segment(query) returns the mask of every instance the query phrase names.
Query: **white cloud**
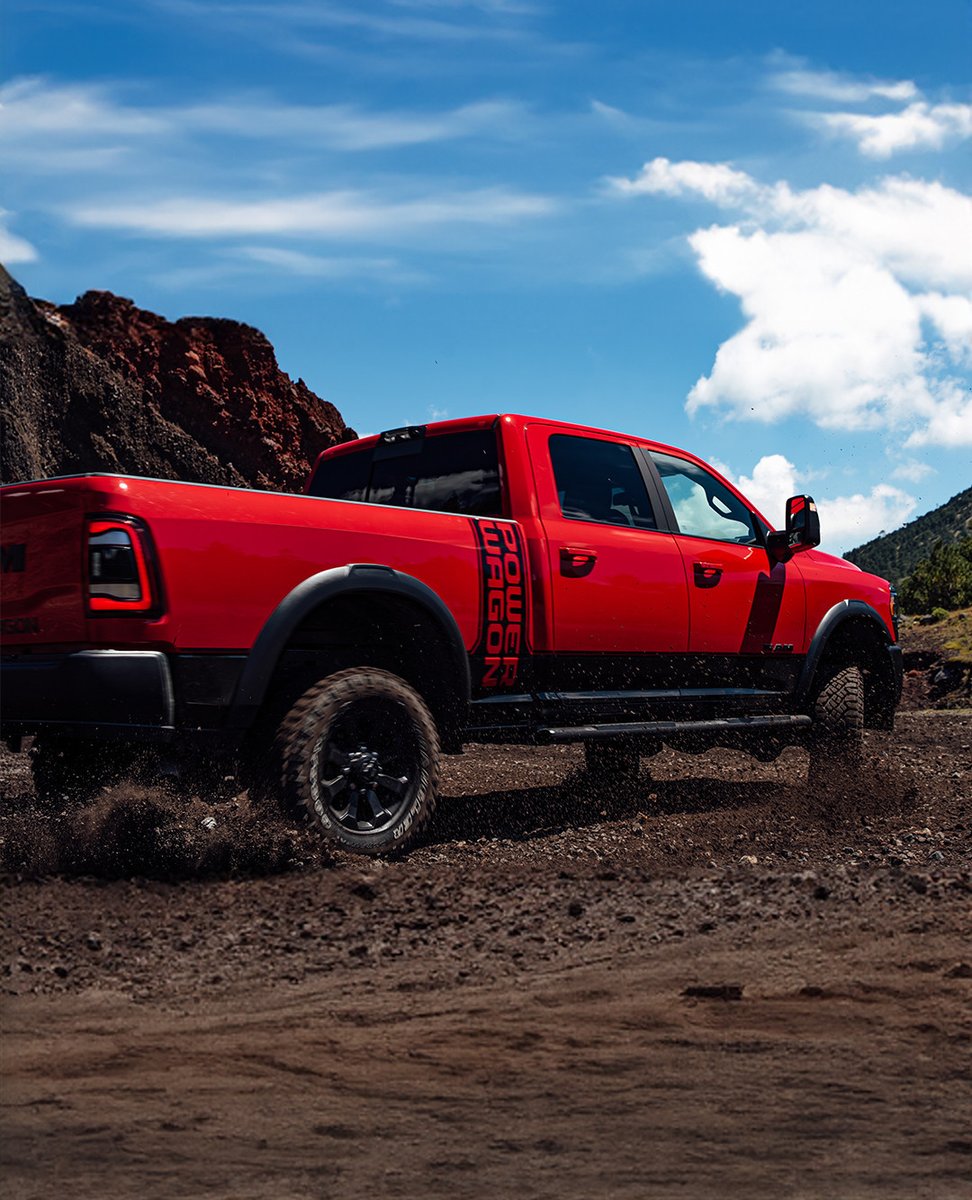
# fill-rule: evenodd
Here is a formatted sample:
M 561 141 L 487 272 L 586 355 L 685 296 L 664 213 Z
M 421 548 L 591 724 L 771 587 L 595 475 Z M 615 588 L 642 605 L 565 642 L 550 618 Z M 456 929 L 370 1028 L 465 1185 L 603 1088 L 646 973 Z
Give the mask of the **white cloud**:
M 915 84 L 909 80 L 887 81 L 860 78 L 838 72 L 820 71 L 796 66 L 790 69 L 773 72 L 770 77 L 771 85 L 787 93 L 842 103 L 853 103 L 864 102 L 875 98 L 902 101 L 910 100 L 919 94 Z
M 792 68 L 779 70 L 769 76 L 770 85 L 791 94 L 819 101 L 859 106 L 863 111 L 814 111 L 796 113 L 800 118 L 835 135 L 849 138 L 866 157 L 885 159 L 898 152 L 940 150 L 947 145 L 972 137 L 972 104 L 957 102 L 930 103 L 912 80 L 884 81 L 809 69 L 797 62 Z M 897 111 L 887 111 L 889 102 L 897 105 Z
M 832 497 L 814 494 L 821 520 L 822 548 L 840 552 L 853 548 L 886 530 L 892 530 L 907 520 L 916 507 L 915 498 L 901 489 L 881 482 L 866 493 L 859 492 L 846 496 Z M 742 475 L 736 481 L 740 489 L 775 527 L 782 525 L 786 501 L 789 496 L 814 491 L 806 484 L 810 473 L 798 471 L 795 465 L 780 453 L 762 457 L 755 465 L 750 476 Z
M 360 151 L 409 146 L 472 137 L 521 138 L 530 114 L 524 105 L 508 100 L 480 100 L 451 109 L 426 111 L 402 110 L 368 111 L 352 104 L 316 105 L 286 105 L 262 94 L 223 96 L 214 101 L 176 106 L 137 107 L 124 102 L 115 91 L 97 84 L 58 84 L 42 77 L 19 78 L 0 88 L 0 144 L 25 156 L 48 157 L 77 147 L 78 142 L 118 155 L 123 147 L 147 141 L 154 143 L 192 135 L 228 135 L 250 139 L 292 139 L 304 146 L 324 146 L 335 150 Z
M 12 233 L 6 226 L 6 217 L 11 214 L 0 208 L 0 263 L 12 264 L 35 261 L 38 257 L 36 249 L 26 240 Z
M 931 105 L 924 101 L 917 101 L 899 112 L 875 115 L 846 112 L 816 114 L 816 119 L 824 128 L 854 140 L 863 154 L 875 158 L 887 158 L 898 152 L 912 150 L 940 150 L 946 143 L 972 138 L 972 105 L 959 103 Z
M 255 246 L 239 247 L 239 257 L 254 263 L 274 268 L 287 274 L 306 278 L 347 281 L 358 280 L 380 280 L 399 283 L 415 283 L 424 280 L 423 276 L 402 266 L 395 258 L 323 256 L 276 246 Z
M 81 226 L 118 229 L 166 237 L 223 237 L 269 235 L 325 237 L 396 237 L 419 230 L 459 224 L 494 225 L 545 215 L 554 210 L 554 202 L 547 197 L 494 188 L 435 195 L 413 200 L 387 200 L 376 194 L 351 190 L 251 201 L 234 201 L 202 197 L 178 197 L 140 202 L 84 204 L 63 210 L 68 220 Z
M 594 115 L 614 124 L 625 125 L 631 123 L 632 119 L 630 115 L 621 109 L 596 99 L 591 100 L 590 105 L 591 111 Z
M 298 137 L 304 144 L 323 145 L 338 150 L 363 151 L 437 142 L 475 136 L 515 137 L 521 135 L 529 113 L 523 105 L 502 101 L 481 101 L 450 110 L 426 113 L 405 111 L 367 112 L 354 105 L 297 106 L 242 100 L 195 106 L 176 111 L 172 118 L 179 124 L 205 132 L 227 133 L 248 138 Z
M 682 196 L 695 193 L 716 204 L 731 205 L 757 198 L 763 190 L 750 176 L 724 163 L 679 162 L 673 163 L 665 157 L 659 157 L 645 164 L 639 174 L 632 180 L 622 177 L 612 177 L 607 180 L 608 188 L 622 195 L 655 195 Z
M 869 493 L 857 493 L 832 499 L 824 497 L 817 501 L 821 524 L 822 548 L 834 547 L 837 553 L 852 549 L 880 534 L 897 528 L 912 515 L 916 507 L 916 499 L 904 491 L 885 482 L 873 487 Z
M 891 473 L 892 477 L 904 479 L 914 483 L 919 482 L 930 474 L 935 474 L 935 469 L 931 465 L 917 460 L 907 460 L 894 468 Z
M 972 446 L 972 396 L 967 385 L 963 387 L 953 384 L 942 399 L 935 406 L 926 424 L 915 430 L 907 438 L 904 444 L 906 448 L 931 445 L 952 446 Z
M 398 40 L 448 44 L 476 41 L 512 41 L 522 36 L 519 19 L 533 15 L 533 6 L 484 0 L 480 3 L 401 3 L 395 0 L 385 9 L 360 3 L 342 4 L 317 0 L 251 0 L 244 4 L 213 5 L 212 0 L 153 0 L 156 6 L 168 11 L 181 20 L 194 18 L 209 26 L 218 21 L 222 33 L 228 29 L 258 37 L 264 45 L 280 38 L 281 29 L 299 31 L 299 43 L 319 34 L 326 36 L 330 31 L 353 30 L 372 36 L 382 43 Z
M 782 454 L 764 455 L 755 465 L 751 476 L 743 475 L 734 480 L 742 492 L 775 527 L 782 526 L 786 499 L 799 493 L 796 467 Z
M 939 293 L 929 293 L 918 297 L 920 311 L 931 321 L 944 341 L 949 355 L 957 363 L 972 364 L 972 299 L 965 295 L 943 295 Z
M 141 136 L 167 131 L 170 123 L 164 113 L 141 110 L 118 104 L 104 86 L 85 84 L 57 85 L 42 77 L 17 78 L 0 88 L 0 141 L 30 142 L 42 136 L 69 135 L 89 141 L 95 137 Z
M 972 288 L 972 198 L 940 184 L 894 176 L 853 192 L 827 185 L 796 192 L 785 181 L 766 186 L 726 163 L 671 162 L 655 158 L 634 179 L 609 181 L 616 194 L 696 195 L 736 214 L 734 222 L 697 230 L 688 238 L 703 274 L 722 290 L 738 296 L 747 324 L 719 347 L 711 372 L 698 380 L 687 401 L 690 414 L 709 407 L 739 418 L 769 422 L 804 414 L 824 428 L 857 429 L 893 428 L 907 431 L 908 444 L 972 444 L 972 408 L 962 392 L 968 385 L 956 374 L 967 360 L 968 298 L 960 294 Z

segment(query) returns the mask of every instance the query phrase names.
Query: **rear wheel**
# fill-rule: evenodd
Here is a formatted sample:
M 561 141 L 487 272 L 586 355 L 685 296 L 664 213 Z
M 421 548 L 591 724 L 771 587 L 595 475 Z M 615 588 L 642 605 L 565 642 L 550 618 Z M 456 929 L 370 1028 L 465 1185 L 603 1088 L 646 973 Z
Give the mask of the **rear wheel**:
M 317 683 L 300 698 L 281 725 L 278 737 L 286 802 L 303 812 L 317 830 L 331 842 L 358 853 L 375 854 L 402 849 L 415 843 L 433 813 L 440 754 L 439 738 L 434 721 L 422 697 L 401 678 L 378 668 L 357 668 L 340 672 Z
M 825 676 L 816 698 L 813 709 L 814 727 L 810 750 L 810 784 L 815 787 L 825 787 L 840 775 L 844 780 L 860 771 L 863 763 L 864 701 L 863 675 L 857 665 L 831 669 Z

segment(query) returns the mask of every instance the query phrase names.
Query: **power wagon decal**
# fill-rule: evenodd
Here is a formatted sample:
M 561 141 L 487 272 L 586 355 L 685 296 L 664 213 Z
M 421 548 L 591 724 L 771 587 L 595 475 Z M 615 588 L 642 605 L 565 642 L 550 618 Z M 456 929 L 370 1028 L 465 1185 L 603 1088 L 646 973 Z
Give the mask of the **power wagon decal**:
M 514 524 L 486 519 L 473 521 L 481 556 L 482 604 L 479 641 L 473 653 L 473 686 L 489 692 L 517 687 L 522 657 L 526 651 L 527 577 L 526 561 L 520 529 Z

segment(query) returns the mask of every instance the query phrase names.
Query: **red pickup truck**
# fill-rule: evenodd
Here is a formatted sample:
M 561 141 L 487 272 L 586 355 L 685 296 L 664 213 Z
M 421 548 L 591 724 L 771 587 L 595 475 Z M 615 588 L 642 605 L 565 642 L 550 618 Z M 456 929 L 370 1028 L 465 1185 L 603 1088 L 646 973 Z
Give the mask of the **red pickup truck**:
M 810 496 L 789 500 L 784 530 L 776 532 L 730 483 L 688 452 L 638 438 L 543 419 L 493 415 L 390 431 L 332 448 L 319 457 L 302 496 L 103 474 L 78 475 L 3 488 L 2 734 L 11 746 L 30 735 L 37 793 L 55 800 L 93 790 L 135 742 L 156 741 L 190 762 L 226 752 L 269 769 L 284 803 L 302 810 L 324 836 L 368 854 L 408 845 L 421 833 L 433 809 L 439 754 L 460 752 L 465 742 L 583 742 L 595 778 L 632 774 L 663 742 L 698 751 L 714 745 L 742 747 L 767 760 L 792 743 L 811 747 L 811 773 L 859 756 L 864 726 L 890 729 L 902 686 L 894 594 L 887 582 L 817 550 L 820 523 Z

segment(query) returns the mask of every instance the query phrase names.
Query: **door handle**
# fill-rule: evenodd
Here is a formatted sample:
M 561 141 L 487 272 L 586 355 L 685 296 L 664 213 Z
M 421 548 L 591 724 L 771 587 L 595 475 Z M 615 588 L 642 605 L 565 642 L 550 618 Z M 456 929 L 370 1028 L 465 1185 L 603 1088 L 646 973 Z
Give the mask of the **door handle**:
M 560 551 L 560 566 L 561 574 L 568 577 L 584 577 L 592 571 L 597 558 L 597 552 L 586 548 L 562 547 Z
M 693 565 L 695 586 L 702 588 L 713 588 L 720 582 L 723 572 L 723 567 L 716 563 L 695 561 Z

